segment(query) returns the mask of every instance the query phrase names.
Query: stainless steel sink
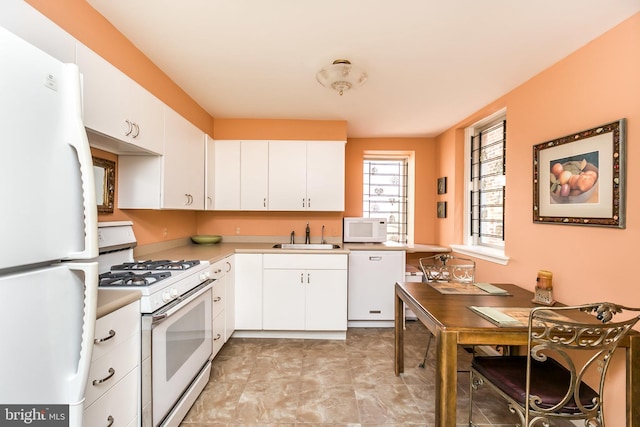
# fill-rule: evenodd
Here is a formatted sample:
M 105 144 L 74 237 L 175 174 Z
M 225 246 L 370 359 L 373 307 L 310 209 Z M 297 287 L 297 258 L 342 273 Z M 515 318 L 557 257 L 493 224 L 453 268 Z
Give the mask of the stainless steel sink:
M 285 249 L 304 250 L 326 250 L 339 249 L 340 246 L 336 244 L 316 244 L 294 243 L 283 243 L 281 244 L 274 244 L 273 248 Z

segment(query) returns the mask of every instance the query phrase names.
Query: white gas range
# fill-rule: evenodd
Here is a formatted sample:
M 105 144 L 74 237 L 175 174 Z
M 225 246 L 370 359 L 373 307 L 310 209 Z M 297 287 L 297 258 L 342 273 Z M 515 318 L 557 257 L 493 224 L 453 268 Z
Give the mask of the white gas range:
M 142 293 L 141 302 L 142 330 L 141 347 L 142 361 L 141 374 L 142 388 L 141 393 L 142 427 L 173 427 L 178 426 L 208 381 L 211 369 L 210 360 L 212 353 L 212 283 L 210 262 L 203 260 L 156 260 L 134 261 L 133 248 L 136 244 L 132 223 L 126 222 L 99 223 L 98 234 L 100 251 L 99 262 L 99 287 L 103 289 L 136 289 Z
M 100 255 L 98 260 L 100 276 L 99 287 L 112 289 L 136 289 L 142 293 L 141 308 L 141 313 L 152 313 L 175 300 L 209 279 L 211 274 L 209 261 L 199 260 L 157 260 L 135 261 L 133 257 L 133 249 L 136 245 L 131 222 L 124 221 L 99 224 L 98 233 Z

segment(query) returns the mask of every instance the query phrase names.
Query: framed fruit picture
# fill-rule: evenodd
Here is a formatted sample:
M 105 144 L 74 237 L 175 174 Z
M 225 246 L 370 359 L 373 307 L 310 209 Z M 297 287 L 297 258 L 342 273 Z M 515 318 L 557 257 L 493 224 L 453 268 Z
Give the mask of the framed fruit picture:
M 626 120 L 622 119 L 617 121 L 550 141 L 538 144 L 533 147 L 533 222 L 540 223 L 599 226 L 625 228 L 625 201 Z

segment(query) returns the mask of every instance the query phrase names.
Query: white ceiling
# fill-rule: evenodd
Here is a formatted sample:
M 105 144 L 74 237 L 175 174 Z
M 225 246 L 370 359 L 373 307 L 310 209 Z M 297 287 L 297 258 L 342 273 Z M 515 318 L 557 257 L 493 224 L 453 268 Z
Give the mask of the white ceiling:
M 347 120 L 349 137 L 386 137 L 435 136 L 527 80 L 640 10 L 640 2 L 635 0 L 355 0 L 122 0 L 87 0 L 214 118 L 269 118 Z M 345 58 L 366 71 L 369 77 L 364 86 L 340 96 L 316 83 L 315 72 L 339 58 Z

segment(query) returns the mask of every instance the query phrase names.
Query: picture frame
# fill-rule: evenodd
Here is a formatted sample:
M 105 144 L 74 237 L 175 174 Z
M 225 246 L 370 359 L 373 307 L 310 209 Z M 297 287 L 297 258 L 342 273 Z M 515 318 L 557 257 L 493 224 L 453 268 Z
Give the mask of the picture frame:
M 113 161 L 92 156 L 95 185 L 97 208 L 98 214 L 110 214 L 114 212 L 115 169 L 115 162 Z
M 445 201 L 440 201 L 442 202 L 437 202 L 437 218 L 446 218 L 447 214 L 447 202 Z
M 542 143 L 533 146 L 533 222 L 538 223 L 577 225 L 626 228 L 626 119 L 623 119 Z
M 437 179 L 437 194 L 446 194 L 447 192 L 447 177 L 441 177 Z

